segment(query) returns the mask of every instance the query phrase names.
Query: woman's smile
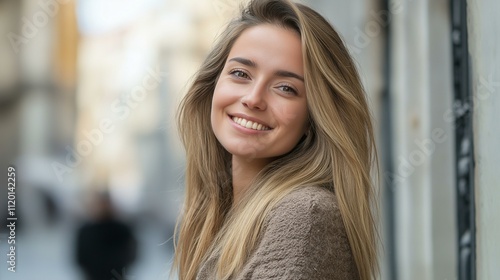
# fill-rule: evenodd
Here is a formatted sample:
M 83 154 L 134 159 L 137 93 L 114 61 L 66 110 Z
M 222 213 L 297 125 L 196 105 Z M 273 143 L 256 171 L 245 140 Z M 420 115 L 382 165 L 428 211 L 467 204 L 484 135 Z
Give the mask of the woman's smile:
M 233 122 L 242 127 L 245 128 L 258 131 L 267 131 L 272 129 L 267 125 L 267 124 L 260 120 L 252 117 L 247 116 L 243 114 L 231 114 L 227 116 L 229 116 Z

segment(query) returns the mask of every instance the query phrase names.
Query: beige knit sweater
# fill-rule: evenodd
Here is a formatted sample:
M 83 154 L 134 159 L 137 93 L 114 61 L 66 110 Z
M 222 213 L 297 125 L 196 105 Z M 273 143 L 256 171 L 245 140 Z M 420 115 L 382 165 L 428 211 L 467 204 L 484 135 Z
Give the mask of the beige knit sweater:
M 231 280 L 252 280 L 256 279 L 275 280 L 279 279 L 288 280 L 302 279 L 313 280 L 359 279 L 356 267 L 338 207 L 335 195 L 326 189 L 318 187 L 306 187 L 291 193 L 282 199 L 271 211 L 265 221 L 261 239 L 242 270 L 242 271 Z M 198 273 L 197 280 L 215 280 L 215 264 L 218 258 L 214 256 L 203 263 Z

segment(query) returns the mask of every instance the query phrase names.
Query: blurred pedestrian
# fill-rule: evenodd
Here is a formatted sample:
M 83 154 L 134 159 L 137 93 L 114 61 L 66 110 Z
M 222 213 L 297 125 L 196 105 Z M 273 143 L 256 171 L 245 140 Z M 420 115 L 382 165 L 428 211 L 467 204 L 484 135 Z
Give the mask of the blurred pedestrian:
M 113 210 L 113 206 L 108 193 L 102 193 L 98 197 L 93 209 L 94 219 L 82 225 L 77 234 L 77 242 L 76 246 L 77 262 L 83 271 L 87 280 L 119 280 L 124 279 L 123 273 L 133 262 L 136 258 L 137 245 L 134 235 L 130 226 L 116 218 Z

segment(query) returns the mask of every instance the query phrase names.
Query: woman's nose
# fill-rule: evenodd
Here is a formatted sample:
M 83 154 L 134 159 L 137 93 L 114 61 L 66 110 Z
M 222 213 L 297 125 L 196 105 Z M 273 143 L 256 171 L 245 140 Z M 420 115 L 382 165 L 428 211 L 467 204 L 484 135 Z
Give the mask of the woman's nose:
M 241 99 L 242 104 L 246 107 L 253 110 L 265 110 L 267 107 L 265 95 L 266 93 L 265 87 L 260 85 L 256 85 L 248 92 L 249 93 L 244 95 Z

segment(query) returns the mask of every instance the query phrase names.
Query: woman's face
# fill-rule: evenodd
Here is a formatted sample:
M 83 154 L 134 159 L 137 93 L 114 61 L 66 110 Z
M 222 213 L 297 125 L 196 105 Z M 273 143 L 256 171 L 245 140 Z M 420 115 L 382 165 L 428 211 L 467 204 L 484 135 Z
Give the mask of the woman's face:
M 301 42 L 299 35 L 295 32 L 273 25 L 259 25 L 245 30 L 235 42 L 228 56 L 227 60 L 216 85 L 212 101 L 211 116 L 211 125 L 217 139 L 230 154 L 249 160 L 263 160 L 268 162 L 273 158 L 287 153 L 296 145 L 307 129 L 308 115 L 304 78 Z

